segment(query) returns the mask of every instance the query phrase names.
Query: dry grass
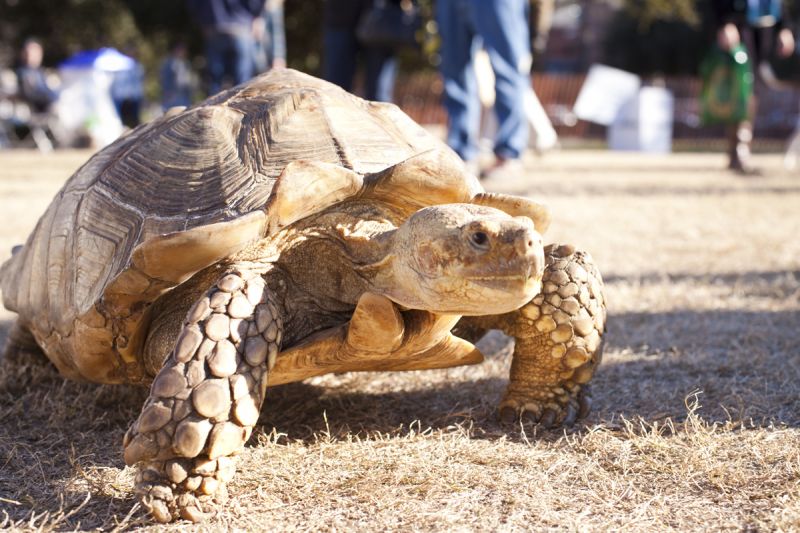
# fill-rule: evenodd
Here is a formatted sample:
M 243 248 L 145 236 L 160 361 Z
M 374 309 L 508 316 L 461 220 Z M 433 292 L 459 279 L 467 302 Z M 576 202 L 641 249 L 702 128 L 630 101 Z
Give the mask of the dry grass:
M 508 340 L 495 333 L 481 343 L 490 360 L 478 367 L 405 374 L 350 374 L 326 377 L 272 391 L 257 432 L 242 455 L 240 472 L 232 485 L 230 506 L 204 527 L 255 530 L 541 530 L 545 529 L 654 531 L 723 530 L 800 530 L 800 178 L 781 174 L 777 157 L 763 156 L 759 161 L 770 177 L 744 181 L 717 170 L 724 162 L 718 155 L 682 155 L 666 158 L 566 152 L 530 162 L 531 177 L 517 183 L 489 184 L 493 189 L 533 194 L 549 202 L 557 214 L 550 239 L 574 242 L 592 251 L 606 276 L 610 313 L 606 360 L 595 381 L 595 410 L 588 421 L 570 432 L 543 432 L 531 427 L 506 430 L 496 422 L 493 411 L 504 387 L 510 349 Z M 65 382 L 47 366 L 0 367 L 0 527 L 29 530 L 157 528 L 146 522 L 132 494 L 132 470 L 123 467 L 119 442 L 145 396 L 144 390 Z M 23 239 L 60 184 L 87 154 L 3 153 L 0 192 L 0 259 L 7 257 L 10 246 Z M 13 315 L 0 310 L 0 337 L 5 336 Z M 185 522 L 166 529 L 193 529 Z

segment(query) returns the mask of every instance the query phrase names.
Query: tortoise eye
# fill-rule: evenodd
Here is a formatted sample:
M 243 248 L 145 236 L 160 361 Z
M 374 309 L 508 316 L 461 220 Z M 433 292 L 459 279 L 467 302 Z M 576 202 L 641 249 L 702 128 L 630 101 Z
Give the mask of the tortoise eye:
M 485 232 L 481 231 L 477 231 L 471 234 L 470 239 L 471 243 L 480 249 L 484 249 L 488 248 L 489 241 L 489 237 Z

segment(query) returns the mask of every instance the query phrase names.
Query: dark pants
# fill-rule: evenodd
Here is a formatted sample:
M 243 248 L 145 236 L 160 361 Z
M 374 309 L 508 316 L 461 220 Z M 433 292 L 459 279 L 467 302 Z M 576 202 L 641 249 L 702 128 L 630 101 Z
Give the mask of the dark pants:
M 209 94 L 215 94 L 221 90 L 226 79 L 230 80 L 235 86 L 248 81 L 253 75 L 253 39 L 249 30 L 233 33 L 213 31 L 206 33 L 205 40 L 206 59 L 208 63 L 209 85 Z
M 115 106 L 120 117 L 122 124 L 127 127 L 132 129 L 136 127 L 141 123 L 140 118 L 141 100 L 131 99 L 125 99 L 123 100 L 115 101 Z
M 397 69 L 397 62 L 393 49 L 378 47 L 364 47 L 359 44 L 353 31 L 342 29 L 335 29 L 325 28 L 323 39 L 324 46 L 323 78 L 341 87 L 349 92 L 353 92 L 353 83 L 357 67 L 357 60 L 359 55 L 364 58 L 365 70 L 364 99 L 391 102 Z
M 449 116 L 448 143 L 464 160 L 474 159 L 478 154 L 477 138 L 480 114 L 480 105 L 473 64 L 474 53 L 481 45 L 487 50 L 495 75 L 496 100 L 494 108 L 499 125 L 495 140 L 494 153 L 507 160 L 520 157 L 528 142 L 528 125 L 524 108 L 525 93 L 530 87 L 529 65 L 530 61 L 529 31 L 527 18 L 528 0 L 436 0 L 436 17 L 441 38 L 441 58 L 440 69 L 444 82 L 444 104 Z

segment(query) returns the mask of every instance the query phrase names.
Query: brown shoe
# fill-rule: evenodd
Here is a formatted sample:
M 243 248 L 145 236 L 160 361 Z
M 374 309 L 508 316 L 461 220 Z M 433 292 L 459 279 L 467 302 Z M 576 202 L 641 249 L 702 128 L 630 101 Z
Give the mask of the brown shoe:
M 748 145 L 740 142 L 731 153 L 728 168 L 735 174 L 746 177 L 757 177 L 762 175 L 761 170 L 751 164 L 750 150 Z
M 751 159 L 752 127 L 748 124 L 743 124 L 733 130 L 730 138 L 729 157 L 729 163 L 728 168 L 735 173 L 741 176 L 757 177 L 761 175 L 761 171 L 751 165 Z

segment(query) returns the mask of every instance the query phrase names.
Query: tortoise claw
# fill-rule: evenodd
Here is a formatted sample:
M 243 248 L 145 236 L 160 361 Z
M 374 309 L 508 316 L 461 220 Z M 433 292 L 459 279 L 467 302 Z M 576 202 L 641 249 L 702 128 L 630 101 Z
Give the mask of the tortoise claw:
M 501 421 L 506 424 L 518 421 L 528 424 L 537 424 L 543 428 L 550 429 L 561 427 L 572 427 L 579 420 L 586 418 L 590 412 L 592 403 L 591 394 L 588 387 L 564 391 L 554 397 L 545 395 L 542 390 L 535 390 L 531 394 L 521 393 L 516 391 L 508 393 L 500 405 L 499 414 Z
M 590 392 L 587 387 L 587 389 L 582 390 L 578 397 L 579 408 L 578 417 L 580 419 L 586 418 L 591 411 L 592 405 L 592 398 Z
M 572 403 L 569 403 L 566 409 L 566 414 L 561 424 L 566 427 L 572 427 L 576 421 L 578 416 L 578 413 Z
M 540 419 L 538 423 L 546 429 L 550 429 L 556 426 L 557 414 L 555 410 L 551 408 L 546 408 Z
M 180 515 L 182 519 L 188 520 L 194 523 L 202 522 L 209 518 L 211 514 L 203 512 L 195 506 L 191 506 L 180 509 Z
M 177 502 L 178 512 L 181 518 L 188 520 L 194 523 L 198 523 L 203 522 L 214 516 L 213 511 L 204 511 L 202 508 L 202 504 L 195 495 L 184 493 L 178 497 Z
M 522 423 L 535 424 L 539 423 L 540 418 L 539 414 L 534 411 L 523 409 L 520 415 L 520 419 Z
M 500 409 L 500 419 L 502 423 L 507 424 L 513 424 L 517 419 L 517 413 L 514 408 L 509 406 L 505 406 Z
M 173 517 L 167 505 L 163 500 L 157 499 L 153 499 L 145 504 L 154 518 L 160 523 L 168 523 L 172 521 Z

